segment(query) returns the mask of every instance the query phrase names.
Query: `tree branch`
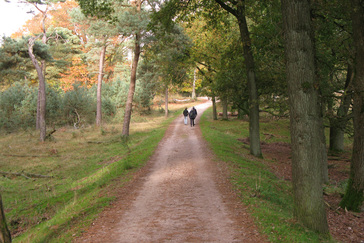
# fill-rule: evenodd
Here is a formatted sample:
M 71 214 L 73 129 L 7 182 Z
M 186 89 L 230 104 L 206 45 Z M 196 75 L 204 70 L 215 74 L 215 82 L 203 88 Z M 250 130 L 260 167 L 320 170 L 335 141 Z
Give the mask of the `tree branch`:
M 201 62 L 196 62 L 199 64 L 204 66 L 208 68 L 208 70 L 216 73 L 217 71 L 211 68 L 212 67 L 206 64 Z M 197 67 L 201 72 L 203 71 Z
M 235 16 L 235 17 L 239 17 L 237 15 L 238 13 L 237 14 L 237 10 L 234 9 L 229 6 L 222 1 L 220 0 L 215 0 L 215 2 L 216 2 L 224 9 Z M 230 1 L 233 3 L 236 1 Z

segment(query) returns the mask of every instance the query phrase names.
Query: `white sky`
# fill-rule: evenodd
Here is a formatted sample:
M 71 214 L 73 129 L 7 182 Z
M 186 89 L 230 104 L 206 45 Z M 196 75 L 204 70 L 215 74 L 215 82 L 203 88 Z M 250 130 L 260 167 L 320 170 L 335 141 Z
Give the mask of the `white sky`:
M 17 31 L 24 23 L 29 19 L 34 15 L 26 13 L 32 8 L 30 7 L 24 3 L 20 3 L 19 4 L 17 0 L 11 0 L 11 3 L 8 3 L 3 0 L 0 0 L 0 38 L 4 35 L 9 36 L 13 33 Z

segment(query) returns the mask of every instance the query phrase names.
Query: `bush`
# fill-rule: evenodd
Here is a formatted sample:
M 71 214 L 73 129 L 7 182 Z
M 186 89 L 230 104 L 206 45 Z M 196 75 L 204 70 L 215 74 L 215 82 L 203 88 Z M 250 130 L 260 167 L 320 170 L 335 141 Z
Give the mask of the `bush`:
M 79 83 L 74 85 L 72 90 L 65 92 L 58 87 L 46 87 L 46 118 L 47 126 L 62 125 L 69 124 L 67 125 L 81 126 L 84 124 L 90 124 L 95 121 L 96 107 L 96 94 L 97 86 L 88 89 Z M 38 91 L 38 87 L 34 86 L 25 85 L 17 81 L 13 86 L 0 93 L 0 129 L 11 132 L 21 128 L 25 129 L 31 127 L 35 128 L 37 111 Z M 124 109 L 118 109 L 125 107 L 126 98 L 128 94 L 129 87 L 129 83 L 118 78 L 113 82 L 103 84 L 102 97 L 102 107 L 103 119 L 108 120 L 112 119 L 119 120 L 123 119 Z M 145 112 L 149 111 L 154 95 L 155 84 L 138 80 L 134 97 L 135 110 L 141 112 Z
M 24 128 L 35 127 L 37 110 L 38 88 L 34 87 L 24 86 L 25 91 L 26 94 L 19 107 L 20 117 L 20 126 Z M 48 87 L 46 89 L 46 118 L 47 124 L 58 124 L 59 119 L 62 115 L 61 111 L 62 107 L 62 92 L 56 88 Z
M 57 124 L 61 125 L 62 124 L 63 108 L 64 91 L 57 87 L 52 87 L 54 88 L 47 88 L 46 92 L 47 94 L 46 111 L 46 115 L 47 123 L 52 124 Z
M 2 92 L 0 98 L 0 128 L 1 128 L 7 131 L 12 131 L 18 128 L 21 123 L 21 113 L 18 108 L 21 107 L 22 103 L 26 94 L 26 89 L 20 82 L 16 82 L 13 86 Z
M 21 103 L 21 107 L 19 107 L 21 115 L 22 127 L 24 128 L 31 127 L 35 127 L 36 123 L 37 108 L 38 92 L 38 88 L 34 87 L 28 87 L 27 90 L 26 95 L 22 101 Z
M 89 93 L 88 89 L 79 85 L 81 84 L 75 84 L 73 89 L 65 93 L 63 101 L 63 110 L 65 122 L 72 125 L 79 126 L 84 123 L 92 123 L 95 119 L 96 106 L 96 102 Z
M 136 102 L 138 107 L 143 111 L 147 109 L 148 110 L 149 110 L 155 95 L 155 91 L 156 85 L 154 82 L 148 82 L 144 80 L 139 80 L 141 81 L 137 83 L 136 89 L 135 102 Z

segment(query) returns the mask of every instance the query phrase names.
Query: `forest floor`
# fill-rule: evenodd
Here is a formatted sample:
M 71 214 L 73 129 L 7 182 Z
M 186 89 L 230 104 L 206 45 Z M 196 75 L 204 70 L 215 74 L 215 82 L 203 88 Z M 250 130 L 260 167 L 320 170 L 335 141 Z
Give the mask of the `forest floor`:
M 229 180 L 229 170 L 221 164 L 217 164 L 213 159 L 212 153 L 203 139 L 199 126 L 199 118 L 203 111 L 209 106 L 209 102 L 196 106 L 199 114 L 196 120 L 196 126 L 184 125 L 182 117 L 178 118 L 170 125 L 164 137 L 148 164 L 136 173 L 133 180 L 125 187 L 119 188 L 117 200 L 96 219 L 91 226 L 81 237 L 74 239 L 75 242 L 220 242 L 268 242 L 267 238 L 260 234 L 251 217 L 233 189 Z M 340 193 L 326 193 L 325 200 L 327 205 L 328 219 L 331 235 L 340 242 L 364 242 L 364 213 L 351 213 L 339 208 Z M 262 151 L 266 160 L 268 165 L 277 176 L 285 180 L 291 180 L 290 145 L 285 143 L 262 144 Z M 331 184 L 340 183 L 348 178 L 350 164 L 349 159 L 351 154 L 342 154 L 338 156 L 329 158 L 329 175 Z
M 335 239 L 341 242 L 351 242 L 364 243 L 364 212 L 358 213 L 349 212 L 339 207 L 342 195 L 336 192 L 324 193 L 324 198 L 327 208 L 327 215 L 330 232 Z M 269 144 L 262 144 L 262 152 L 265 158 L 275 161 L 273 163 L 269 163 L 270 168 L 276 175 L 285 180 L 291 181 L 291 158 L 290 160 L 291 150 L 290 145 L 286 143 L 273 143 Z M 350 160 L 351 154 L 348 152 L 340 154 L 337 156 L 329 156 L 328 161 L 330 185 L 334 185 L 338 186 L 349 178 L 350 164 Z

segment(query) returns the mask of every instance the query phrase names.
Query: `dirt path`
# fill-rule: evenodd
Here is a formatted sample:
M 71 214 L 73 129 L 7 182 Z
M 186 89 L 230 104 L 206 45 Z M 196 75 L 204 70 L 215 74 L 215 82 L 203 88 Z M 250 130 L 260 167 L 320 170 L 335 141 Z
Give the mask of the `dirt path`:
M 234 195 L 226 178 L 226 171 L 222 167 L 218 167 L 211 157 L 211 153 L 202 138 L 199 126 L 199 118 L 202 113 L 211 103 L 207 102 L 196 107 L 198 112 L 195 127 L 184 125 L 182 115 L 172 123 L 163 139 L 148 164 L 132 183 L 120 192 L 120 198 L 112 207 L 107 210 L 96 220 L 91 228 L 76 242 L 260 242 L 265 241 L 258 233 L 252 221 Z

